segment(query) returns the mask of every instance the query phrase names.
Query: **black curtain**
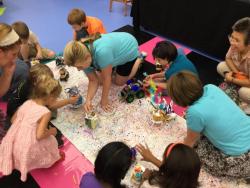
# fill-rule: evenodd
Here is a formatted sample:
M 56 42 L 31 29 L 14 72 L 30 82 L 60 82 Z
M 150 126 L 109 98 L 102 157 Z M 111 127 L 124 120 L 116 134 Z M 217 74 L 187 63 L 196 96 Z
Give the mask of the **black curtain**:
M 232 25 L 239 19 L 243 17 L 250 17 L 250 0 L 210 0 L 206 1 L 202 0 L 134 0 L 132 8 L 131 15 L 133 18 L 133 23 L 136 30 L 139 30 L 139 26 L 141 26 L 148 30 L 182 43 L 193 48 L 220 59 L 224 59 L 226 53 L 229 46 L 227 35 L 230 34 Z

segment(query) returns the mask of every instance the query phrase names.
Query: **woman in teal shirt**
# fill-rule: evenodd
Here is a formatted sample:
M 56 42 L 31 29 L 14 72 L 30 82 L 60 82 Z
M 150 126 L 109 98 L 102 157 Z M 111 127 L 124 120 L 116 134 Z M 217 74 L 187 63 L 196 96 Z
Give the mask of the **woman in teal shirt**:
M 111 110 L 111 106 L 108 99 L 109 91 L 111 85 L 112 73 L 113 68 L 116 67 L 115 84 L 120 85 L 125 84 L 127 80 L 132 78 L 136 73 L 139 66 L 142 61 L 140 58 L 136 58 L 139 56 L 138 44 L 136 40 L 133 36 L 128 33 L 122 32 L 115 32 L 107 34 L 97 35 L 88 38 L 83 42 L 72 41 L 67 44 L 64 51 L 64 60 L 67 65 L 76 67 L 79 70 L 84 70 L 89 80 L 89 84 L 88 89 L 86 100 L 84 107 L 85 111 L 89 112 L 92 108 L 91 102 L 98 88 L 99 83 L 98 78 L 98 74 L 103 85 L 103 88 L 101 100 L 101 107 L 106 111 Z
M 203 167 L 212 174 L 216 176 L 225 176 L 237 178 L 249 178 L 250 174 L 250 118 L 219 88 L 211 84 L 206 85 L 203 87 L 198 77 L 191 72 L 183 71 L 171 76 L 168 82 L 167 89 L 169 95 L 178 106 L 188 107 L 186 113 L 187 133 L 183 143 L 192 147 L 197 143 L 198 143 L 196 150 L 203 164 Z

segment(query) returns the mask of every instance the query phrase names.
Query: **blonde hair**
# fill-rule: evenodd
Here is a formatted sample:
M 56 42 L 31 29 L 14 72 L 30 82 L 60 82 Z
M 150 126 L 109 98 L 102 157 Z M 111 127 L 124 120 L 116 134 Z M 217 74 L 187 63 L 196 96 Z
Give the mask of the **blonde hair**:
M 32 85 L 31 88 L 31 94 L 30 98 L 32 99 L 41 98 L 52 97 L 50 96 L 57 98 L 60 94 L 62 90 L 62 88 L 58 80 L 57 80 L 53 78 L 47 74 L 44 74 L 37 77 L 36 82 L 36 84 Z
M 70 25 L 74 25 L 75 24 L 80 25 L 84 22 L 86 22 L 86 15 L 84 11 L 80 9 L 72 9 L 69 14 L 68 17 L 68 22 Z
M 35 65 L 30 68 L 29 76 L 31 83 L 31 85 L 36 85 L 36 84 L 38 81 L 40 76 L 45 75 L 50 76 L 48 77 L 54 78 L 53 72 L 51 70 L 47 65 L 41 64 L 40 63 Z
M 4 23 L 0 23 L 0 41 L 4 40 L 5 37 L 12 31 L 12 27 L 9 25 Z M 12 44 L 5 46 L 1 46 L 0 49 L 4 51 L 12 50 L 12 49 L 16 47 L 16 46 L 21 44 L 21 40 L 19 38 L 19 40 Z
M 89 51 L 88 47 L 87 47 L 82 43 L 89 43 L 91 49 L 91 45 L 93 49 L 93 42 L 101 37 L 100 33 L 96 33 L 96 34 L 90 36 L 86 38 L 82 41 L 81 42 L 77 41 L 72 41 L 68 42 L 66 46 L 65 47 L 63 57 L 64 55 L 64 60 L 65 64 L 69 65 L 70 66 L 74 66 L 77 60 L 83 60 L 86 56 L 86 55 Z M 91 50 L 90 51 L 91 54 Z

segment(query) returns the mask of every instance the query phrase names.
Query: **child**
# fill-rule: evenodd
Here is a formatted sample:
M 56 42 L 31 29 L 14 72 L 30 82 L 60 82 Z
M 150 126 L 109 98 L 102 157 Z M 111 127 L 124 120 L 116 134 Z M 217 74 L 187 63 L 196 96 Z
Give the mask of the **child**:
M 37 64 L 33 66 L 32 66 L 30 70 L 30 80 L 32 80 L 32 82 L 30 84 L 34 86 L 39 82 L 39 77 L 42 75 L 44 75 L 54 78 L 54 77 L 53 73 L 49 67 L 43 64 Z M 57 114 L 57 109 L 70 104 L 75 104 L 77 101 L 79 97 L 80 96 L 75 96 L 65 99 L 56 100 L 52 102 L 47 106 L 51 111 L 52 112 L 51 119 L 52 119 L 56 118 Z M 60 148 L 63 144 L 62 135 L 61 131 L 57 129 L 57 133 L 56 138 L 59 146 Z M 54 127 L 51 123 L 50 125 L 53 127 Z
M 172 143 L 167 146 L 164 152 L 162 162 L 155 157 L 151 152 L 148 147 L 145 148 L 142 144 L 137 145 L 138 152 L 143 156 L 143 160 L 150 162 L 157 166 L 159 169 L 157 172 L 156 170 L 152 171 L 146 169 L 143 175 L 143 179 L 148 181 L 151 186 L 149 187 L 170 188 L 197 188 L 199 184 L 198 182 L 199 172 L 200 174 L 201 163 L 199 158 L 195 151 L 191 148 L 183 144 L 179 143 Z M 143 188 L 148 187 L 145 181 L 142 186 Z
M 52 78 L 54 78 L 54 75 L 50 68 L 47 65 L 43 64 L 37 64 L 33 66 L 32 66 L 30 70 L 30 80 L 32 80 L 31 86 L 32 85 L 36 85 L 39 81 L 39 77 L 42 75 L 46 75 Z M 77 101 L 79 97 L 80 96 L 74 96 L 66 99 L 62 99 L 58 100 L 58 99 L 47 105 L 50 110 L 55 110 L 64 106 L 71 104 L 75 104 Z
M 20 55 L 20 59 L 27 61 L 31 60 L 33 58 L 41 60 L 44 59 L 50 59 L 54 57 L 55 56 L 55 52 L 45 48 L 42 48 L 40 44 L 39 43 L 37 36 L 31 31 L 29 29 L 27 25 L 23 22 L 19 21 L 12 24 L 12 27 L 16 32 L 19 36 L 22 42 L 21 46 Z
M 81 178 L 80 188 L 107 188 L 105 187 L 114 188 L 123 188 L 126 186 L 122 185 L 121 186 L 121 181 L 125 176 L 132 163 L 132 152 L 129 147 L 125 144 L 121 142 L 111 142 L 104 146 L 99 152 L 95 161 L 95 166 L 94 170 L 95 174 L 94 175 L 91 171 L 83 175 L 82 180 Z
M 225 81 L 232 84 L 239 86 L 238 95 L 239 93 L 239 98 L 243 100 L 242 109 L 246 112 L 244 113 L 250 114 L 250 17 L 246 17 L 239 20 L 234 24 L 232 28 L 233 32 L 229 37 L 230 47 L 226 55 L 226 60 L 218 64 L 217 69 L 218 73 L 222 76 L 225 77 Z M 234 76 L 234 74 L 238 75 L 242 74 L 245 78 L 242 79 L 238 76 Z
M 102 34 L 106 33 L 106 31 L 103 25 L 102 21 L 97 18 L 88 16 L 87 17 L 84 11 L 80 9 L 72 9 L 69 14 L 68 17 L 68 22 L 72 27 L 74 31 L 73 32 L 73 39 L 78 41 L 90 35 L 92 35 L 98 33 L 102 33 Z
M 0 171 L 5 175 L 10 175 L 13 169 L 18 169 L 21 173 L 21 180 L 26 182 L 27 174 L 28 172 L 34 169 L 41 168 L 47 168 L 51 166 L 60 159 L 57 141 L 56 142 L 55 136 L 57 132 L 55 128 L 47 128 L 51 116 L 50 112 L 46 106 L 58 98 L 61 91 L 61 87 L 58 81 L 48 76 L 44 75 L 39 77 L 39 82 L 32 86 L 31 99 L 25 102 L 14 115 L 12 119 L 12 125 L 3 139 L 0 148 Z
M 101 80 L 103 85 L 101 102 L 101 108 L 105 111 L 111 111 L 112 107 L 108 99 L 109 95 L 109 91 L 111 86 L 112 80 L 112 72 L 114 67 L 115 69 L 114 83 L 117 85 L 122 85 L 126 83 L 126 81 L 134 77 L 140 65 L 143 61 L 139 56 L 138 43 L 136 39 L 130 34 L 125 32 L 112 32 L 114 33 L 102 34 L 101 36 L 97 35 L 92 36 L 85 39 L 85 44 L 77 41 L 72 41 L 67 44 L 64 50 L 64 61 L 67 65 L 76 67 L 79 70 L 84 70 L 89 80 L 88 92 L 87 93 L 86 101 L 84 105 L 84 109 L 87 113 L 92 110 L 92 100 L 95 95 L 99 85 L 99 80 Z
M 162 87 L 160 88 L 166 89 L 166 84 L 165 80 L 167 80 L 174 74 L 183 70 L 188 70 L 196 74 L 198 74 L 198 73 L 195 67 L 192 62 L 188 59 L 187 58 L 181 49 L 177 49 L 174 44 L 168 41 L 160 41 L 162 42 L 158 42 L 153 50 L 152 54 L 157 63 L 161 64 L 164 69 L 168 68 L 166 69 L 168 70 L 158 73 L 152 74 L 146 77 L 144 81 L 145 82 L 145 86 L 148 87 L 150 79 L 154 80 L 157 87 Z

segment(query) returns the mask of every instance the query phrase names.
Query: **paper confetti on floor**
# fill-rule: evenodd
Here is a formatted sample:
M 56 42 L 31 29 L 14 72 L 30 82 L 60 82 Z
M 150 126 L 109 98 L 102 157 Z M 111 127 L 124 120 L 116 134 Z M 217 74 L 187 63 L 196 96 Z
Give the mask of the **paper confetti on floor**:
M 98 90 L 93 102 L 94 105 L 97 105 L 96 110 L 100 122 L 96 129 L 92 130 L 85 126 L 84 117 L 85 115 L 82 108 L 77 109 L 73 109 L 68 106 L 59 110 L 57 119 L 52 122 L 93 164 L 98 150 L 107 143 L 114 141 L 122 141 L 132 147 L 139 143 L 147 144 L 155 155 L 160 159 L 162 158 L 162 154 L 168 144 L 175 142 L 182 141 L 186 132 L 186 124 L 184 119 L 178 116 L 177 118 L 168 124 L 162 125 L 154 125 L 151 120 L 151 114 L 149 109 L 152 108 L 148 100 L 144 98 L 135 100 L 133 103 L 129 104 L 120 101 L 118 95 L 122 88 L 112 85 L 112 88 L 110 92 L 110 99 L 115 110 L 111 113 L 104 113 L 98 106 L 101 94 L 101 86 Z M 221 187 L 230 188 L 240 187 L 242 188 L 247 187 L 244 183 L 213 177 L 202 170 L 199 180 L 203 188 L 223 188 Z M 61 82 L 64 89 L 74 86 L 78 87 L 83 97 L 85 98 L 88 84 L 88 80 L 83 71 L 78 71 L 74 68 L 70 67 L 66 67 L 70 74 L 70 79 L 66 82 Z M 59 78 L 59 69 L 55 66 L 55 62 L 47 64 L 52 70 L 56 78 Z M 124 181 L 130 187 L 136 187 L 131 183 L 130 178 L 131 172 L 128 173 Z M 138 160 L 139 163 L 146 167 L 152 168 L 152 165 Z M 64 98 L 68 96 L 63 91 L 61 97 Z

